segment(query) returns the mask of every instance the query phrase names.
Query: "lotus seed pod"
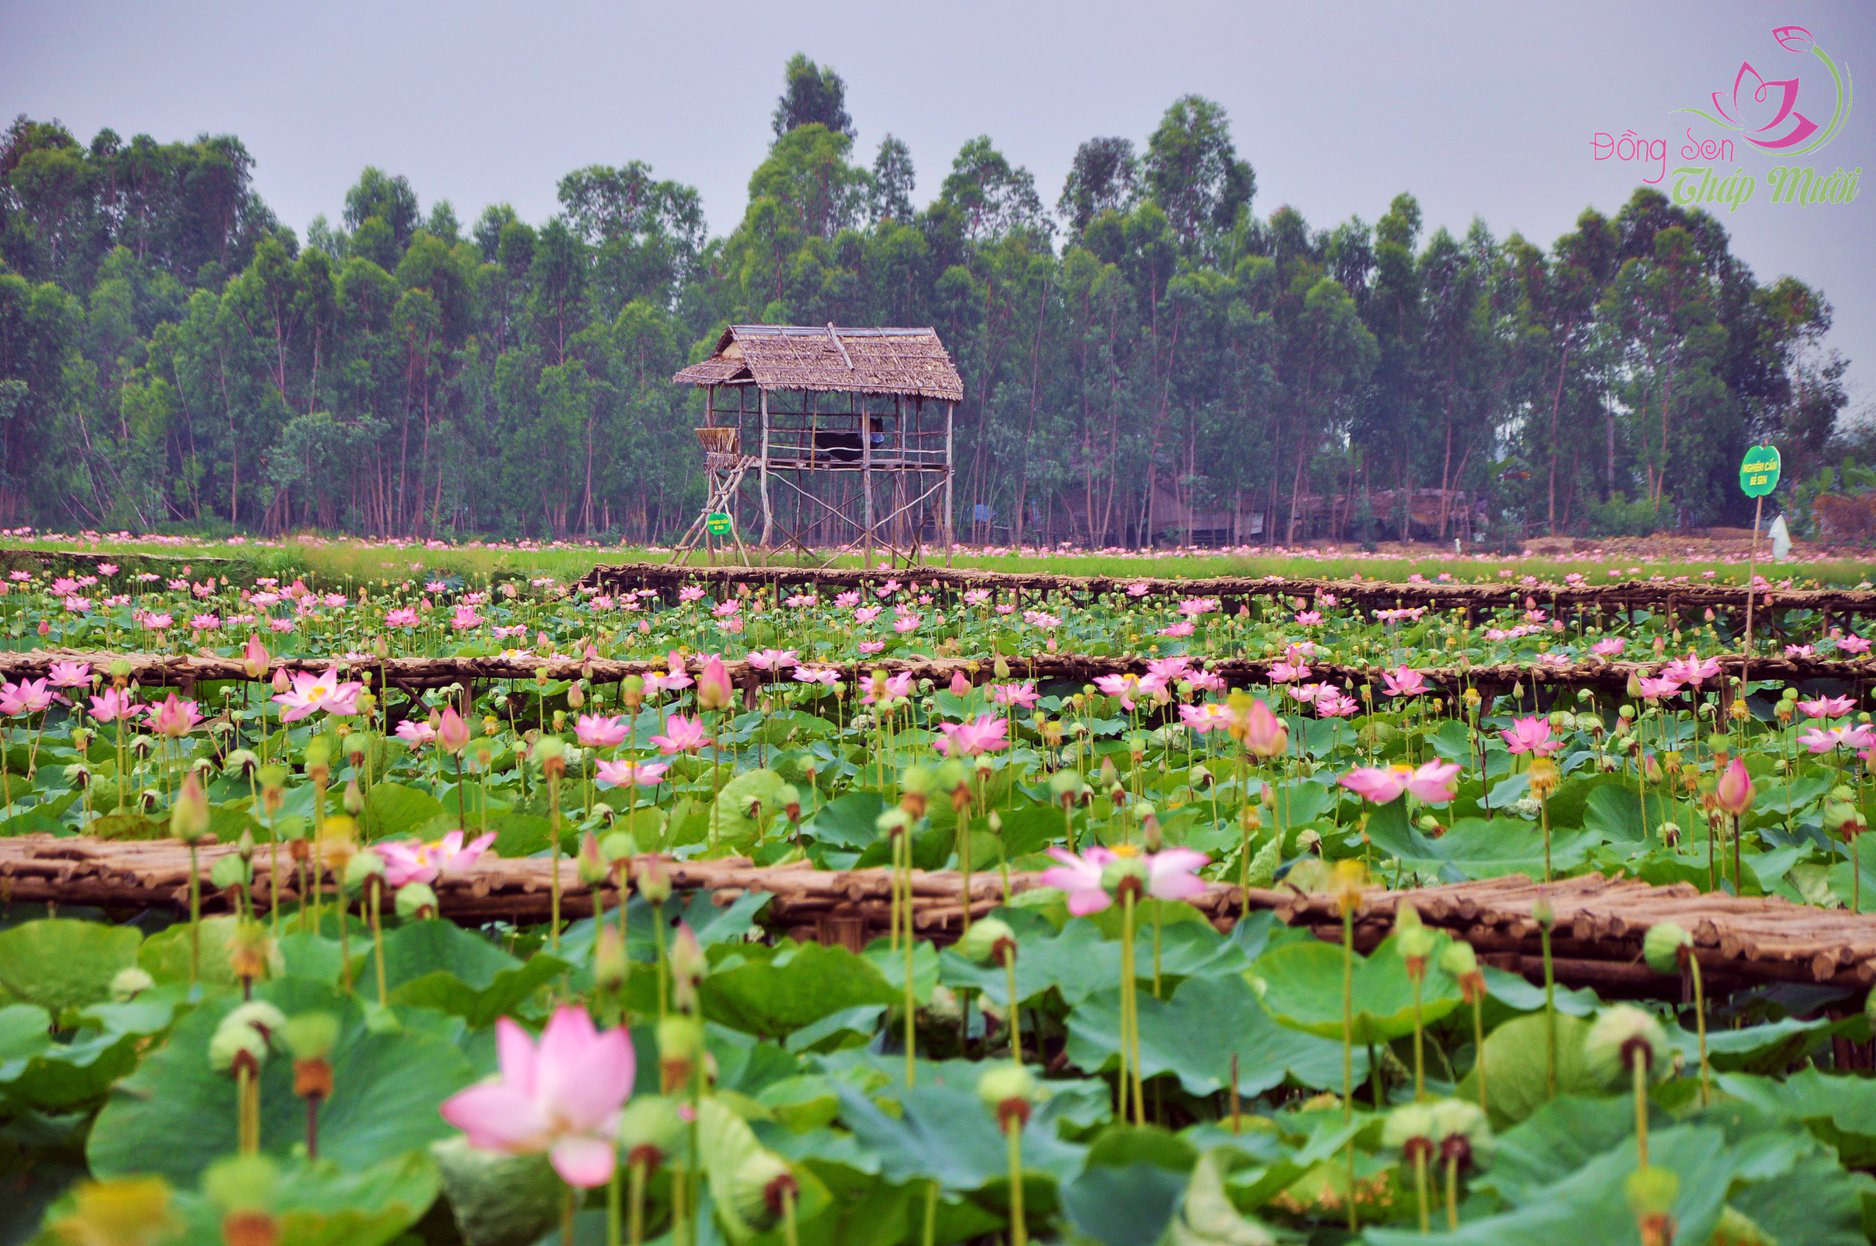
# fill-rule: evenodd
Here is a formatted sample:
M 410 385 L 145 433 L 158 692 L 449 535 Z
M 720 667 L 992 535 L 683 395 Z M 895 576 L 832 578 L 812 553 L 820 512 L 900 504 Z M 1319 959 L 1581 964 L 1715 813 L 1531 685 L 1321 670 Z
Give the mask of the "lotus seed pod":
M 382 880 L 385 872 L 385 862 L 375 851 L 366 850 L 357 853 L 347 862 L 344 879 L 346 887 L 354 890 L 363 888 L 372 880 Z
M 275 1036 L 283 1031 L 287 1023 L 286 1015 L 276 1006 L 266 1001 L 254 1000 L 242 1004 L 230 1011 L 222 1021 L 223 1025 L 244 1025 L 256 1031 L 264 1041 L 271 1042 Z
M 287 1051 L 298 1061 L 316 1060 L 329 1058 L 339 1039 L 341 1028 L 339 1018 L 333 1013 L 316 1011 L 296 1015 L 288 1020 L 282 1030 L 282 1041 Z
M 266 1155 L 254 1154 L 230 1157 L 218 1161 L 209 1167 L 202 1177 L 202 1190 L 212 1204 L 225 1214 L 262 1211 L 268 1208 L 274 1199 L 279 1179 L 277 1162 Z
M 1492 1148 L 1494 1139 L 1486 1114 L 1477 1104 L 1469 1100 L 1448 1099 L 1433 1104 L 1430 1109 L 1433 1120 L 1432 1135 L 1440 1146 L 1442 1156 L 1450 1156 L 1457 1159 L 1461 1168 L 1480 1166 Z
M 1679 1181 L 1675 1171 L 1656 1165 L 1630 1171 L 1625 1180 L 1625 1196 L 1632 1212 L 1639 1220 L 1668 1215 L 1678 1195 Z
M 225 1021 L 216 1030 L 209 1043 L 208 1056 L 210 1068 L 219 1073 L 230 1073 L 238 1062 L 245 1061 L 256 1068 L 264 1062 L 268 1053 L 268 1042 L 251 1026 L 243 1024 L 229 1024 Z
M 997 1115 L 999 1126 L 1006 1129 L 1010 1120 L 1015 1119 L 1019 1125 L 1026 1122 L 1037 1089 L 1035 1080 L 1026 1067 L 1018 1064 L 999 1062 L 985 1070 L 979 1077 L 977 1091 L 980 1100 Z
M 957 951 L 966 958 L 979 963 L 1001 963 L 1006 950 L 1013 955 L 1016 949 L 1016 937 L 1014 931 L 1006 922 L 994 917 L 987 917 L 974 922 L 969 930 L 958 942 Z
M 1417 925 L 1399 930 L 1396 945 L 1398 953 L 1409 966 L 1410 973 L 1418 964 L 1424 972 L 1424 963 L 1431 954 L 1435 943 L 1434 933 L 1424 926 Z
M 250 877 L 248 864 L 237 855 L 230 854 L 216 860 L 210 871 L 210 883 L 215 887 L 222 890 L 247 886 Z
M 1590 1067 L 1605 1083 L 1614 1084 L 1623 1080 L 1631 1073 L 1635 1061 L 1642 1061 L 1645 1073 L 1652 1075 L 1658 1065 L 1664 1066 L 1667 1043 L 1665 1031 L 1654 1015 L 1632 1005 L 1616 1004 L 1605 1007 L 1599 1012 L 1585 1040 L 1585 1054 Z
M 1401 1151 L 1405 1159 L 1411 1161 L 1416 1151 L 1423 1150 L 1430 1154 L 1434 1147 L 1434 1132 L 1437 1126 L 1436 1116 L 1428 1105 L 1408 1104 L 1396 1108 L 1388 1115 L 1383 1131 L 1383 1146 Z
M 625 831 L 621 830 L 609 833 L 600 840 L 600 850 L 610 863 L 629 859 L 636 851 L 636 845 L 632 837 Z
M 433 916 L 438 912 L 439 904 L 437 894 L 428 884 L 413 882 L 400 887 L 396 892 L 395 905 L 396 914 L 400 920 L 408 921 Z
M 1546 930 L 1553 928 L 1556 920 L 1554 909 L 1547 897 L 1540 894 L 1533 903 L 1532 914 L 1533 920 L 1542 928 Z
M 1463 979 L 1479 972 L 1479 968 L 1476 953 L 1470 944 L 1461 940 L 1456 939 L 1443 950 L 1439 959 L 1440 968 L 1456 979 Z
M 797 1195 L 798 1186 L 787 1163 L 770 1151 L 762 1148 L 747 1156 L 736 1168 L 731 1177 L 730 1201 L 737 1215 L 752 1228 L 762 1232 L 780 1221 L 784 1209 L 783 1199 Z
M 141 968 L 132 966 L 121 970 L 113 976 L 109 988 L 112 999 L 117 1002 L 126 1002 L 154 986 L 154 981 L 150 974 Z
M 686 1131 L 677 1103 L 665 1096 L 640 1094 L 629 1101 L 620 1116 L 618 1135 L 628 1163 L 641 1162 L 654 1169 L 683 1144 Z
M 1664 922 L 1650 928 L 1644 937 L 1643 952 L 1645 962 L 1658 973 L 1677 974 L 1681 971 L 1685 959 L 1690 956 L 1693 944 L 1690 934 L 1676 923 Z

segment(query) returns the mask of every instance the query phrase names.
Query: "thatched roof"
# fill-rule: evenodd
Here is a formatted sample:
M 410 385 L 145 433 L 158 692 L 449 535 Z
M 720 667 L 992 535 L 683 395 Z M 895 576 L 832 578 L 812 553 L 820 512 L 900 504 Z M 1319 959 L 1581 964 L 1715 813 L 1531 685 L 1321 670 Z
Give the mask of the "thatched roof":
M 763 325 L 729 325 L 711 357 L 675 374 L 675 383 L 705 385 L 752 383 L 764 390 L 795 390 L 905 395 L 954 402 L 962 401 L 962 380 L 933 327 L 863 328 Z

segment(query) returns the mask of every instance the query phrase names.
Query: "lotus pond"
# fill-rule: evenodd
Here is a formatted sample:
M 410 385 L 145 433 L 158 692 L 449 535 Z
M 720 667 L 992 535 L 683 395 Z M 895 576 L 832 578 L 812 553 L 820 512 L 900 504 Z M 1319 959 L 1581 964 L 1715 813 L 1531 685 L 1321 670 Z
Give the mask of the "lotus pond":
M 1209 884 L 1329 893 L 1352 915 L 1362 888 L 1595 872 L 1876 913 L 1876 853 L 1858 842 L 1871 814 L 1870 625 L 1787 614 L 1754 653 L 1847 660 L 1832 680 L 1738 683 L 1739 619 L 1550 613 L 1539 585 L 1512 584 L 1493 618 L 1277 602 L 1226 613 L 1208 599 L 943 596 L 885 577 L 864 593 L 602 593 L 541 579 L 320 584 L 127 574 L 105 566 L 13 574 L 0 598 L 0 635 L 45 668 L 0 682 L 0 834 L 232 844 L 174 911 L 9 904 L 0 913 L 0 1241 L 87 1244 L 941 1243 L 1866 1242 L 1876 1227 L 1876 1092 L 1867 1001 L 1830 986 L 1773 985 L 1707 998 L 1684 931 L 1663 923 L 1648 938 L 1652 1001 L 1527 980 L 1407 915 L 1367 953 L 1256 913 L 1222 932 L 1185 900 Z M 883 867 L 904 881 L 888 935 L 857 949 L 788 939 L 754 891 L 726 904 L 670 889 L 670 863 L 732 857 L 825 870 Z M 439 915 L 438 885 L 507 858 L 550 857 L 630 898 L 596 915 L 466 926 Z M 482 679 L 408 691 L 370 682 L 382 657 L 652 660 L 634 677 Z M 943 946 L 908 933 L 913 871 L 1004 879 L 1049 871 Z M 245 678 L 146 689 L 130 677 L 132 654 L 208 654 L 245 664 Z M 1083 684 L 1033 677 L 1028 665 L 1046 653 L 1150 659 Z M 1508 661 L 1530 673 L 1505 692 L 1426 678 Z M 1556 683 L 1555 670 L 1630 662 L 1622 694 Z M 1245 656 L 1272 660 L 1265 683 L 1233 684 L 1211 666 Z M 895 666 L 920 657 L 975 660 L 935 682 Z

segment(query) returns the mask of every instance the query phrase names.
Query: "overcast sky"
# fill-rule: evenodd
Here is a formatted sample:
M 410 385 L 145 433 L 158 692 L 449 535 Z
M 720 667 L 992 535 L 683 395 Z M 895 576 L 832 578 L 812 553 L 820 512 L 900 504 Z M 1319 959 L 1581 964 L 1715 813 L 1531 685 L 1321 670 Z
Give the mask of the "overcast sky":
M 1614 212 L 1644 175 L 1639 166 L 1591 158 L 1596 131 L 1669 139 L 1671 170 L 1690 122 L 1701 137 L 1717 130 L 1674 109 L 1730 95 L 1743 59 L 1769 79 L 1799 76 L 1798 110 L 1827 125 L 1833 96 L 1820 61 L 1779 48 L 1771 28 L 1799 21 L 1867 93 L 1830 144 L 1808 160 L 1821 173 L 1870 165 L 1872 180 L 1849 206 L 1773 205 L 1764 173 L 1779 162 L 1738 144 L 1733 166 L 1757 176 L 1758 194 L 1736 211 L 1716 210 L 1761 281 L 1787 272 L 1822 288 L 1837 310 L 1830 343 L 1850 357 L 1854 406 L 1876 398 L 1876 9 L 1862 0 L 1781 6 L 1743 0 L 1679 3 L 1342 0 L 1334 4 L 1087 0 L 1071 5 L 950 0 L 940 4 L 608 4 L 329 0 L 315 5 L 0 0 L 0 112 L 61 120 L 86 141 L 101 127 L 173 140 L 209 132 L 238 134 L 255 158 L 257 188 L 282 220 L 301 232 L 319 212 L 337 220 L 344 193 L 367 163 L 408 176 L 425 206 L 447 197 L 466 225 L 489 203 L 505 201 L 536 223 L 556 210 L 555 182 L 573 167 L 637 160 L 701 190 L 713 232 L 727 231 L 743 212 L 747 179 L 770 141 L 769 118 L 787 56 L 800 50 L 844 76 L 864 162 L 887 131 L 909 143 L 926 200 L 965 141 L 982 133 L 1035 174 L 1045 202 L 1053 204 L 1076 144 L 1098 134 L 1144 140 L 1174 97 L 1197 92 L 1223 103 L 1257 180 L 1256 213 L 1291 203 L 1319 228 L 1356 215 L 1372 223 L 1402 189 L 1418 196 L 1426 224 L 1462 231 L 1476 214 L 1501 237 L 1515 230 L 1548 247 L 1586 205 Z

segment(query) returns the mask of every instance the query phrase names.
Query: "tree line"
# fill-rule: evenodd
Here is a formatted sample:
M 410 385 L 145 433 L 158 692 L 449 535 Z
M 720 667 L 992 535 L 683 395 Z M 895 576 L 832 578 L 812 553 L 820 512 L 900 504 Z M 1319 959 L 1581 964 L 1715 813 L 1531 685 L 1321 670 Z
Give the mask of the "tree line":
M 1736 467 L 1747 444 L 1776 441 L 1792 474 L 1843 454 L 1844 360 L 1822 344 L 1832 313 L 1821 291 L 1789 276 L 1762 284 L 1732 251 L 1721 223 L 1643 187 L 1610 215 L 1590 207 L 1549 247 L 1475 221 L 1461 234 L 1426 228 L 1414 197 L 1399 193 L 1376 218 L 1315 227 L 1289 205 L 1259 212 L 1257 180 L 1219 104 L 1194 95 L 1176 100 L 1144 142 L 1106 135 L 1081 143 L 1055 203 L 985 135 L 963 145 L 929 203 L 915 205 L 912 153 L 889 134 L 865 160 L 838 75 L 798 55 L 788 63 L 768 154 L 751 175 L 744 214 L 727 236 L 709 236 L 698 192 L 637 162 L 573 170 L 558 183 L 559 213 L 536 224 L 497 204 L 466 224 L 446 200 L 424 205 L 407 179 L 367 167 L 332 221 L 318 217 L 301 237 L 278 221 L 252 187 L 252 156 L 232 135 L 168 143 L 103 131 L 85 145 L 59 123 L 17 118 L 0 143 L 0 524 L 284 531 L 299 526 L 396 536 L 668 537 L 690 520 L 702 496 L 696 394 L 668 382 L 732 321 L 936 326 L 960 367 L 967 395 L 957 413 L 960 526 L 980 504 L 995 515 L 995 539 L 1107 542 L 1192 536 L 1199 512 L 1259 513 L 1279 541 L 1320 531 L 1308 500 L 1347 497 L 1337 535 L 1386 538 L 1406 530 L 1414 491 L 1463 492 L 1498 522 L 1526 531 L 1615 532 L 1740 520 Z M 1444 511 L 1419 527 L 1443 537 L 1459 518 Z

